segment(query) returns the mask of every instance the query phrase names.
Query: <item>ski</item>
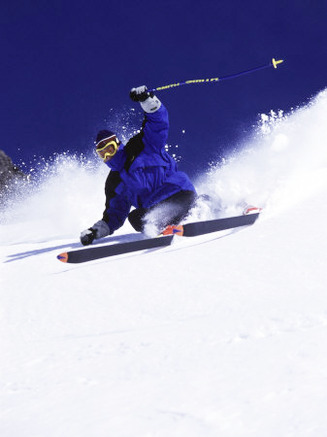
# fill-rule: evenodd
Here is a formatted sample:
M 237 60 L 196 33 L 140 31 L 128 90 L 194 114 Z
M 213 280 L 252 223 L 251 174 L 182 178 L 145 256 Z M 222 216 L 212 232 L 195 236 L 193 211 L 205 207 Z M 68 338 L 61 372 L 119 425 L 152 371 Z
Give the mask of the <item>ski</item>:
M 223 218 L 210 220 L 206 221 L 202 221 L 190 223 L 184 225 L 176 226 L 172 226 L 172 234 L 176 235 L 180 235 L 186 237 L 192 237 L 206 234 L 210 233 L 229 229 L 253 224 L 259 216 L 259 212 L 254 214 L 245 215 Z M 164 233 L 168 236 L 169 232 Z
M 129 242 L 89 247 L 77 250 L 65 252 L 58 255 L 57 259 L 65 263 L 80 263 L 118 255 L 130 253 L 138 251 L 152 249 L 169 246 L 172 242 L 175 235 L 187 237 L 194 237 L 220 231 L 253 224 L 259 216 L 259 213 L 204 221 L 195 222 L 177 226 L 171 226 L 167 227 L 162 236 Z
M 168 246 L 172 243 L 173 235 L 168 236 L 165 236 L 134 241 L 122 243 L 106 245 L 104 246 L 95 246 L 77 250 L 65 252 L 58 255 L 57 259 L 66 263 L 80 263 L 113 256 L 144 250 Z

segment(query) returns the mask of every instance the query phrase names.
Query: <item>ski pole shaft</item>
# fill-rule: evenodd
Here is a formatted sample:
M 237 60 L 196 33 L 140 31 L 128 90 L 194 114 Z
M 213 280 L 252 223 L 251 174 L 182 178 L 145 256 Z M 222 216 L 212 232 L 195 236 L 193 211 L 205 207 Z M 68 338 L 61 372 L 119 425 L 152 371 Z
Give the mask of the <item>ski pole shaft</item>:
M 166 85 L 155 88 L 148 90 L 151 92 L 161 91 L 187 85 L 195 84 L 214 83 L 225 80 L 232 79 L 236 78 L 243 75 L 249 74 L 256 71 L 272 67 L 276 69 L 278 65 L 285 61 L 281 60 L 276 60 L 274 57 L 271 62 L 268 64 L 256 67 L 237 73 L 225 76 L 204 79 L 200 79 L 188 80 L 171 84 Z

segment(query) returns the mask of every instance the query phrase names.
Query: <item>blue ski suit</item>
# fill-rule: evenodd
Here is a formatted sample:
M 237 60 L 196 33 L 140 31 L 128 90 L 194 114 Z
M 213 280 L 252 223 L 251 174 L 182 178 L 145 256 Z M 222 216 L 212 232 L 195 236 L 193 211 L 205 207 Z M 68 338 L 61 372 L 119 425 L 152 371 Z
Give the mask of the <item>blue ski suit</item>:
M 141 132 L 130 139 L 125 146 L 120 148 L 112 159 L 106 163 L 111 170 L 107 178 L 105 187 L 106 201 L 106 206 L 102 219 L 108 224 L 111 234 L 123 225 L 132 207 L 146 209 L 151 208 L 177 193 L 186 191 L 195 193 L 195 188 L 186 174 L 178 170 L 175 160 L 169 155 L 165 149 L 168 136 L 169 124 L 167 108 L 162 104 L 156 112 L 150 113 L 144 112 L 145 116 Z

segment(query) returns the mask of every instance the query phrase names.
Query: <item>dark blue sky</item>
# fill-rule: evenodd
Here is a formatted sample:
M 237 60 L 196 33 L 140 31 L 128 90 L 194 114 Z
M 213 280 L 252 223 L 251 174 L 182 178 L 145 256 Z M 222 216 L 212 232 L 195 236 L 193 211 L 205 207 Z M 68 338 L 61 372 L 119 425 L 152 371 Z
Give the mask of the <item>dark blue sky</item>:
M 14 0 L 2 3 L 0 13 L 1 69 L 1 133 L 0 148 L 4 150 L 19 164 L 21 160 L 30 161 L 34 155 L 48 156 L 55 152 L 70 151 L 86 152 L 92 148 L 94 137 L 98 129 L 117 124 L 119 119 L 126 119 L 129 109 L 134 106 L 128 95 L 131 87 L 146 84 L 149 88 L 189 79 L 223 76 L 270 62 L 272 57 L 285 59 L 285 63 L 277 70 L 269 69 L 236 79 L 212 85 L 192 85 L 157 93 L 170 112 L 170 143 L 179 145 L 183 160 L 182 167 L 192 173 L 202 170 L 207 162 L 236 146 L 250 131 L 259 113 L 282 109 L 286 111 L 301 104 L 326 87 L 327 45 L 327 2 L 323 0 L 275 0 L 270 2 L 245 0 L 160 1 L 97 1 L 75 1 Z

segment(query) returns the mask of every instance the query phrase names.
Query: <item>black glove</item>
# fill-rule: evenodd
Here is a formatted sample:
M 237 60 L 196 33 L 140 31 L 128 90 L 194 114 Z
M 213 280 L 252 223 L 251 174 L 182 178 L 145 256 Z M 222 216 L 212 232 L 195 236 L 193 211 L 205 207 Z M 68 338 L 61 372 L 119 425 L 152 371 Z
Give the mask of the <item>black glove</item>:
M 150 93 L 145 85 L 136 88 L 132 88 L 130 92 L 130 98 L 135 102 L 143 102 L 149 97 L 153 97 L 153 93 Z
M 94 229 L 90 228 L 81 233 L 80 238 L 81 243 L 85 246 L 91 244 L 96 237 L 96 232 Z
M 111 234 L 112 234 L 108 225 L 105 221 L 101 220 L 97 221 L 92 227 L 82 232 L 80 236 L 80 240 L 83 245 L 88 245 L 92 243 L 94 239 L 99 239 Z

